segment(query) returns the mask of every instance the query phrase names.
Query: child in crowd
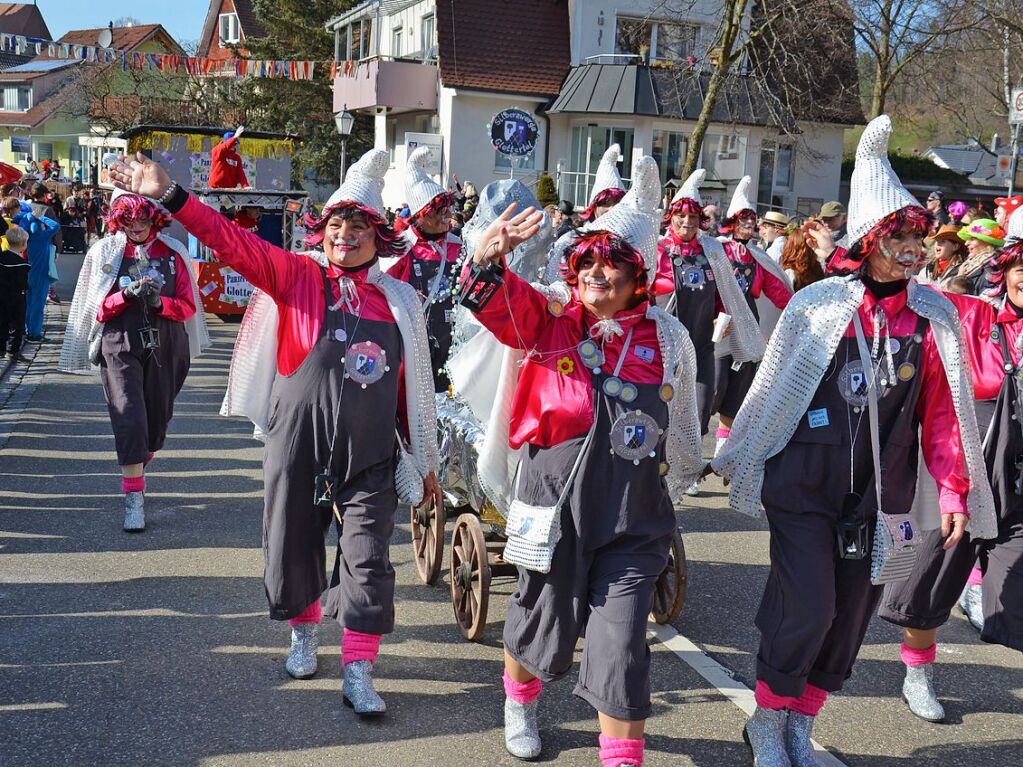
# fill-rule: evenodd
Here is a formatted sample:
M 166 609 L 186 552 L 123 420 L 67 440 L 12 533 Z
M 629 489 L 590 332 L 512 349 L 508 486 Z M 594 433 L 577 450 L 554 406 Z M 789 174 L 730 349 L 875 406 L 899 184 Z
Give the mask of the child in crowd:
M 26 361 L 20 353 L 23 341 L 25 326 L 25 292 L 28 286 L 28 276 L 30 268 L 25 256 L 28 239 L 28 233 L 20 227 L 10 227 L 6 234 L 6 246 L 0 253 L 0 357 L 7 354 L 12 361 Z

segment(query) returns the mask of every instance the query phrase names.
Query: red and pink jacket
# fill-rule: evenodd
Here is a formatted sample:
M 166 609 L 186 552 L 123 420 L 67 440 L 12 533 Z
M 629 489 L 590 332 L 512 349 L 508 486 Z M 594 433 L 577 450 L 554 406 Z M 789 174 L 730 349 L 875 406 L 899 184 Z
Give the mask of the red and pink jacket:
M 162 296 L 162 306 L 154 311 L 168 319 L 183 323 L 195 314 L 196 309 L 192 287 L 188 272 L 188 265 L 184 263 L 180 255 L 167 246 L 163 241 L 156 238 L 149 247 L 147 256 L 151 259 L 175 259 L 175 288 L 173 297 Z M 97 311 L 97 321 L 103 323 L 107 322 L 123 313 L 129 307 L 129 302 L 124 296 L 122 290 L 116 281 Z M 123 259 L 136 259 L 137 246 L 129 240 L 126 244 Z

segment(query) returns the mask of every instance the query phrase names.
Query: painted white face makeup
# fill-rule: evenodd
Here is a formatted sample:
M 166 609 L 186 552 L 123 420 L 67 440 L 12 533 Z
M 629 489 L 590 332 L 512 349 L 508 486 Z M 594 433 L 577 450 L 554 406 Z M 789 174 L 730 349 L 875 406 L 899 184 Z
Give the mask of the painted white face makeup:
M 674 232 L 682 241 L 687 242 L 695 238 L 699 232 L 700 217 L 694 213 L 685 213 L 672 216 L 671 225 Z
M 907 226 L 903 231 L 894 235 L 880 238 L 876 252 L 868 257 L 867 265 L 869 276 L 880 282 L 887 282 L 911 278 L 921 268 L 927 258 L 921 235 L 914 232 Z
M 1015 306 L 1019 308 L 1023 308 L 1023 264 L 1016 264 L 1005 271 L 1006 290 L 1007 296 L 1010 302 Z

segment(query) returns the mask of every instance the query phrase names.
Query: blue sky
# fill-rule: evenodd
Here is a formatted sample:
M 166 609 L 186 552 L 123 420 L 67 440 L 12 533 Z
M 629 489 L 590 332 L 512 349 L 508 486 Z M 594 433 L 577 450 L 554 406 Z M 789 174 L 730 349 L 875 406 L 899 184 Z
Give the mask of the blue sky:
M 179 43 L 199 38 L 210 0 L 115 0 L 36 0 L 38 5 L 54 38 L 58 38 L 71 29 L 84 29 L 105 26 L 110 22 L 125 17 L 133 17 L 144 24 L 161 23 Z

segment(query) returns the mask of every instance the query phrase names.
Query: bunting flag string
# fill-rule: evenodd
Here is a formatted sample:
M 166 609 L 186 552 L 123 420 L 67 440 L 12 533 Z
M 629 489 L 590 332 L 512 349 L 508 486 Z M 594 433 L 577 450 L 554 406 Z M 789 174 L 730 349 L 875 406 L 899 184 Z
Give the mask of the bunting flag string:
M 185 73 L 194 76 L 208 75 L 215 76 L 260 77 L 298 81 L 314 79 L 317 61 L 233 59 L 215 60 L 209 58 L 124 50 L 71 44 L 5 33 L 0 33 L 0 51 L 11 52 L 20 55 L 41 55 L 44 51 L 48 57 L 104 64 L 119 63 L 122 70 L 151 70 L 169 74 Z M 335 62 L 330 69 L 332 80 L 340 70 L 347 76 L 353 76 L 356 62 Z

